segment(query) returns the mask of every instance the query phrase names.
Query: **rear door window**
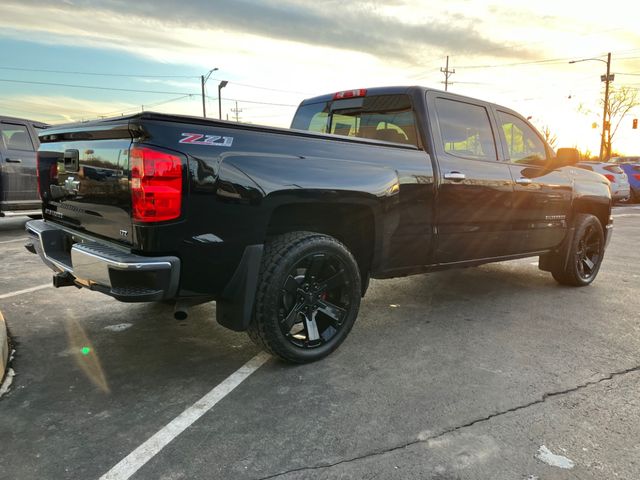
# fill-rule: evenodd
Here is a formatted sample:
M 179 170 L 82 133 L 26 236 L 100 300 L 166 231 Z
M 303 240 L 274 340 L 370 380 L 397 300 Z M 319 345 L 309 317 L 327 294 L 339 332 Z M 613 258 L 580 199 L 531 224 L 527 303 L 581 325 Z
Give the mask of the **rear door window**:
M 291 128 L 306 130 L 319 133 L 327 133 L 355 137 L 388 141 L 419 146 L 415 117 L 409 96 L 401 94 L 393 95 L 380 95 L 358 98 L 352 98 L 304 105 L 297 110 Z
M 497 154 L 494 137 L 488 113 L 485 107 L 455 100 L 438 97 L 435 101 L 442 144 L 445 152 L 459 157 L 482 160 L 497 160 Z
M 30 136 L 26 126 L 22 125 L 5 123 L 0 123 L 0 132 L 2 136 L 5 147 L 9 150 L 30 151 L 34 151 L 34 147 Z

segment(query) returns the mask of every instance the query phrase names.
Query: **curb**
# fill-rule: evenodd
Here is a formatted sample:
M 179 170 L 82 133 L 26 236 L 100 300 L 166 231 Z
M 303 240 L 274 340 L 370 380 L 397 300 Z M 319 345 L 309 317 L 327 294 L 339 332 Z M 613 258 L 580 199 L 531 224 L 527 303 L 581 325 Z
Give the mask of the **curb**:
M 7 333 L 5 321 L 3 316 L 0 311 L 0 384 L 4 377 L 8 362 L 9 353 Z

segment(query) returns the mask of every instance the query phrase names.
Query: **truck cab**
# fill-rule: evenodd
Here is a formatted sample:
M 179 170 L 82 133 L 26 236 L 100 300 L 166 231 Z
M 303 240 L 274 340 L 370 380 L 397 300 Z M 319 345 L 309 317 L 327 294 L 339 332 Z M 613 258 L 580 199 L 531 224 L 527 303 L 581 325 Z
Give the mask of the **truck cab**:
M 44 123 L 18 118 L 0 116 L 0 216 L 41 215 L 41 202 L 37 187 L 36 162 L 36 152 L 39 146 L 38 132 L 47 127 Z

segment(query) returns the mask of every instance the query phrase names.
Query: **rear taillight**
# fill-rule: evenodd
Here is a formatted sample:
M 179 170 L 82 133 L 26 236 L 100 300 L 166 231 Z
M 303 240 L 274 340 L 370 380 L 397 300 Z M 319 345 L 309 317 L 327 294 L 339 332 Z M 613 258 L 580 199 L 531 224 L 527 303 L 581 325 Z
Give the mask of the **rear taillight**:
M 613 175 L 609 174 L 604 174 L 605 177 L 612 183 L 616 182 L 615 181 L 615 177 Z
M 640 181 L 640 174 L 633 174 L 633 177 L 638 181 Z
M 351 90 L 338 92 L 334 94 L 333 99 L 334 100 L 346 99 L 347 98 L 365 97 L 367 93 L 367 89 L 354 89 L 356 90 Z
M 142 222 L 154 222 L 171 220 L 179 217 L 181 213 L 182 191 L 183 186 L 182 171 L 182 159 L 178 156 L 146 147 L 136 147 L 130 149 L 131 185 L 132 211 L 133 219 Z
M 41 168 L 44 168 L 46 170 L 44 173 L 48 174 L 48 178 L 45 178 L 46 182 L 44 191 L 48 193 L 49 186 L 54 182 L 58 175 L 57 168 L 57 161 L 52 161 L 47 170 L 46 163 L 42 161 L 41 153 L 37 151 L 36 156 L 36 166 L 37 188 L 37 192 L 39 197 L 44 200 L 43 196 L 43 192 L 41 184 L 42 179 L 41 174 Z

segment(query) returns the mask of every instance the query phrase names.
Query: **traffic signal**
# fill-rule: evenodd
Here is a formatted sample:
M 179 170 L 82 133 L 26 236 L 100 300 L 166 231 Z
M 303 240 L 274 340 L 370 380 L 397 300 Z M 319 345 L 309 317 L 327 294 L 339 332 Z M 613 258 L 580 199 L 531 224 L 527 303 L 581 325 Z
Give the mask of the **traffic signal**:
M 638 127 L 638 119 L 636 118 L 634 119 L 633 119 L 632 123 L 632 127 L 633 129 L 637 129 Z

